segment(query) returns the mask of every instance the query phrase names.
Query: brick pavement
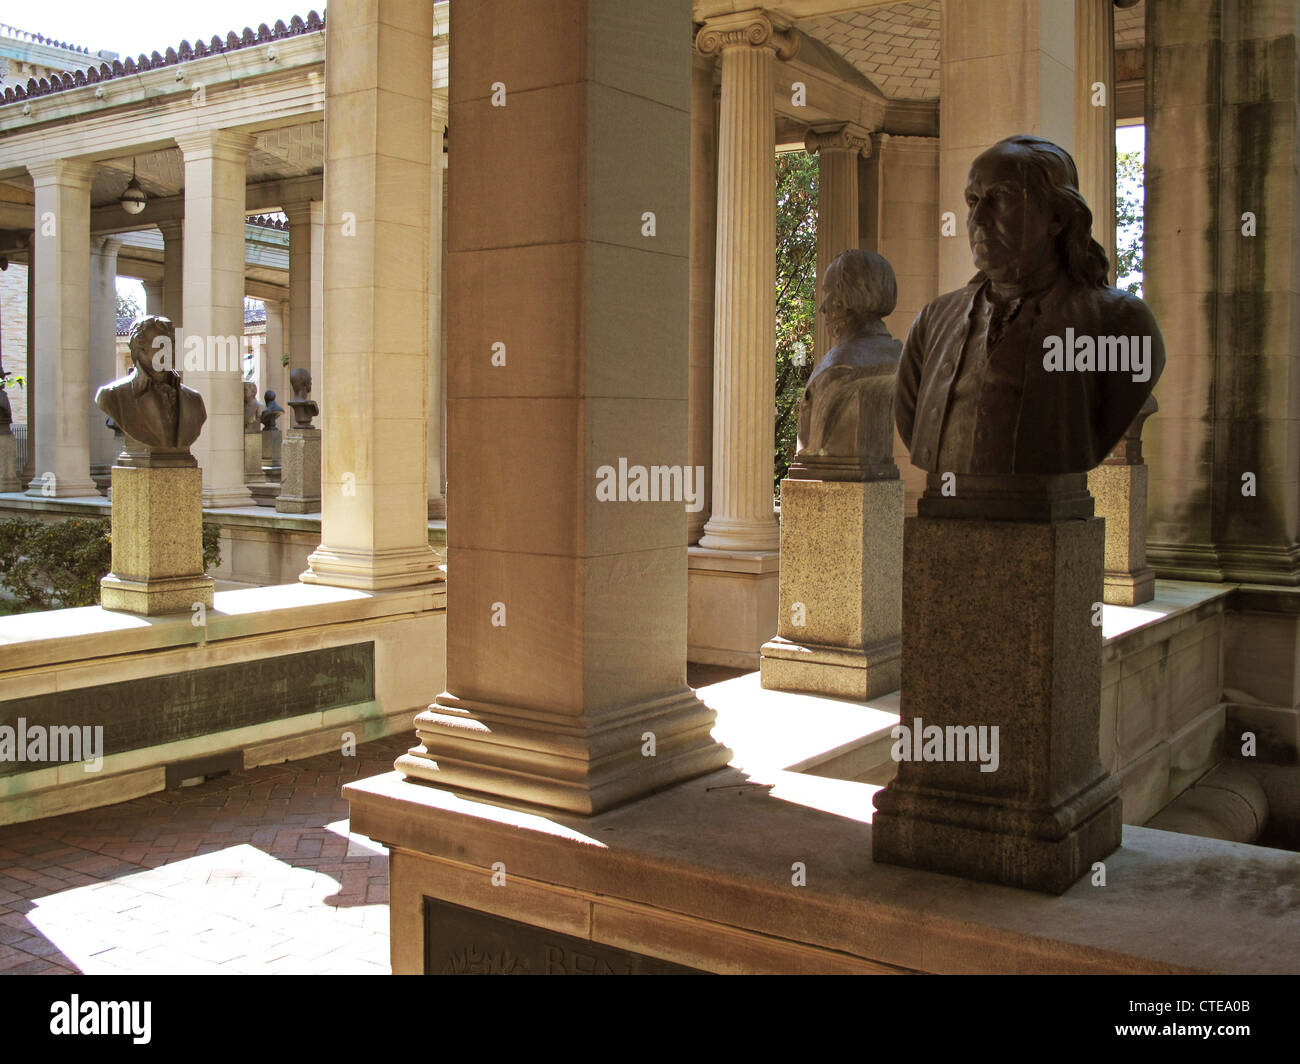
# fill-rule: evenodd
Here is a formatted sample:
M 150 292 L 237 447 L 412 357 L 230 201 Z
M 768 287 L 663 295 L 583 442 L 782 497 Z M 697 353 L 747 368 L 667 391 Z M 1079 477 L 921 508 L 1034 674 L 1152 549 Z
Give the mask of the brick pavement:
M 163 792 L 113 806 L 0 828 L 0 974 L 389 974 L 387 853 L 373 841 L 347 835 L 347 803 L 339 795 L 343 783 L 389 771 L 395 757 L 414 744 L 414 735 L 401 735 L 358 746 L 355 757 L 334 753 L 224 776 L 196 786 Z

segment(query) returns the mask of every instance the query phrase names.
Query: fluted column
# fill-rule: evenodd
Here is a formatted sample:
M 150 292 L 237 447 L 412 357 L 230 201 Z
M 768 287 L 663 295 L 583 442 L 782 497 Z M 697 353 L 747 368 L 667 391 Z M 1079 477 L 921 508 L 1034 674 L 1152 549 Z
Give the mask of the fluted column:
M 265 300 L 265 340 L 258 379 L 258 401 L 262 402 L 266 390 L 271 389 L 277 391 L 277 402 L 288 410 L 286 404 L 291 394 L 284 390 L 282 356 L 286 352 L 285 335 L 285 302 L 280 300 Z
M 314 422 L 323 432 L 330 412 L 321 401 L 324 389 L 323 361 L 324 240 L 324 203 L 319 199 L 310 202 L 312 260 L 311 281 L 310 350 L 310 366 L 314 387 L 313 396 L 322 409 Z
M 97 388 L 119 376 L 116 355 L 116 274 L 118 252 L 123 242 L 121 236 L 101 236 L 92 238 L 90 284 L 90 390 L 92 395 Z M 119 449 L 115 433 L 107 427 L 105 414 L 92 404 L 88 410 L 90 438 L 90 469 L 92 477 L 107 490 L 111 467 Z
M 714 395 L 712 512 L 699 546 L 734 551 L 776 551 L 780 541 L 773 505 L 773 452 L 775 372 L 775 132 L 773 68 L 775 56 L 792 57 L 798 40 L 790 31 L 776 28 L 766 13 L 751 11 L 708 20 L 695 38 L 700 54 L 720 56 L 722 84 L 719 130 L 714 350 Z
M 284 211 L 288 218 L 289 238 L 289 371 L 300 368 L 311 371 L 312 260 L 311 219 L 310 201 L 284 204 Z M 281 401 L 282 405 L 291 396 L 287 394 Z M 318 382 L 313 382 L 316 388 L 320 386 Z
M 35 361 L 41 384 L 36 396 L 37 408 L 35 478 L 27 493 L 39 496 L 90 496 L 98 493 L 89 475 L 90 453 L 88 410 L 91 400 L 89 364 L 90 284 L 90 189 L 95 170 L 94 164 L 62 159 L 30 167 L 34 187 L 35 247 Z
M 1092 236 L 1105 249 L 1110 268 L 1111 284 L 1115 278 L 1115 201 L 1116 191 L 1114 21 L 1113 0 L 1075 0 L 1075 63 L 1076 77 L 1074 155 L 1079 174 L 1080 191 L 1093 212 Z
M 431 126 L 430 211 L 429 280 L 429 389 L 427 415 L 427 442 L 428 464 L 427 491 L 428 517 L 443 519 L 446 515 L 446 501 L 442 493 L 443 406 L 442 364 L 444 359 L 442 309 L 444 246 L 443 205 L 444 172 L 443 133 L 448 118 L 448 102 L 446 97 L 434 94 Z
M 203 505 L 210 508 L 249 505 L 252 499 L 244 481 L 242 356 L 245 243 L 246 162 L 256 138 L 233 131 L 208 131 L 177 136 L 185 167 L 185 227 L 183 281 L 185 383 L 203 394 L 208 416 L 193 451 L 203 472 Z M 196 371 L 198 342 L 202 341 L 202 368 Z
M 819 359 L 830 349 L 831 343 L 821 305 L 824 298 L 823 279 L 826 269 L 837 255 L 844 250 L 860 247 L 858 159 L 870 155 L 870 139 L 867 131 L 846 123 L 810 130 L 805 139 L 806 150 L 819 156 L 816 300 L 815 355 Z
M 34 478 L 37 423 L 37 385 L 38 365 L 35 335 L 36 309 L 36 256 L 37 230 L 29 238 L 26 304 L 27 315 L 26 324 L 26 418 L 27 430 L 26 457 L 23 469 L 19 471 L 21 483 L 26 487 Z

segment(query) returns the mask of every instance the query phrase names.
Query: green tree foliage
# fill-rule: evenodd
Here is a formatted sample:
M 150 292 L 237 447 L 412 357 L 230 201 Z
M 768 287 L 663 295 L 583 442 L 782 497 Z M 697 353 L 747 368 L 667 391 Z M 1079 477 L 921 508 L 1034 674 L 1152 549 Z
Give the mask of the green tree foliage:
M 818 166 L 816 157 L 800 151 L 776 156 L 776 193 L 777 211 L 776 234 L 777 264 L 776 287 L 776 413 L 774 474 L 777 493 L 793 457 L 796 445 L 798 401 L 819 353 L 813 350 L 816 297 L 816 253 Z
M 12 599 L 12 603 L 3 603 L 16 613 L 95 605 L 99 601 L 100 581 L 111 569 L 111 524 L 108 518 L 74 518 L 48 523 L 22 517 L 0 521 L 0 586 Z M 220 565 L 219 525 L 203 523 L 203 560 L 206 570 Z
M 129 317 L 132 321 L 143 315 L 143 310 L 132 295 L 118 291 L 116 301 L 116 316 L 121 317 Z
M 1144 181 L 1142 152 L 1118 152 L 1116 159 L 1116 270 L 1117 284 L 1125 290 L 1140 297 L 1142 293 L 1143 267 L 1143 237 Z

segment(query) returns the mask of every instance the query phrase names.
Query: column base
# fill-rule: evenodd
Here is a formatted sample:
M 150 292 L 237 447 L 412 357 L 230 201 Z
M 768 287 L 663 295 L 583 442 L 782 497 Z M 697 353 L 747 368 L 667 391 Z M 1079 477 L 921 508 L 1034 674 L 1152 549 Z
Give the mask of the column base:
M 839 647 L 797 642 L 778 636 L 761 647 L 761 685 L 764 689 L 811 693 L 866 701 L 899 689 L 901 670 L 901 640 L 897 638 L 864 647 Z
M 716 551 L 701 547 L 688 547 L 688 636 L 687 659 L 692 662 L 733 668 L 756 669 L 760 667 L 762 645 L 777 634 L 780 552 L 750 552 Z
M 876 813 L 872 822 L 872 860 L 1060 895 L 1121 844 L 1122 812 L 1118 778 L 1105 776 L 1069 801 L 1051 808 L 1029 809 L 996 801 L 977 801 L 957 793 L 912 788 L 895 783 L 875 795 Z
M 210 608 L 213 604 L 214 580 L 204 575 L 199 576 L 141 580 L 118 577 L 111 573 L 101 580 L 100 604 L 102 608 L 152 616 L 180 612 L 190 612 L 196 603 Z
M 25 494 L 38 498 L 73 498 L 100 497 L 98 486 L 88 476 L 83 480 L 74 481 L 56 478 L 51 482 L 46 482 L 44 474 L 38 474 L 30 483 Z
M 775 517 L 762 520 L 743 520 L 723 518 L 713 516 L 705 523 L 704 532 L 699 542 L 700 548 L 728 552 L 766 552 L 779 550 L 779 525 Z
M 207 509 L 218 509 L 251 506 L 255 504 L 252 494 L 246 486 L 238 488 L 212 489 L 204 488 L 202 494 L 202 508 Z
M 372 591 L 409 587 L 442 582 L 445 578 L 439 567 L 438 557 L 429 546 L 378 551 L 365 551 L 326 547 L 322 544 L 308 559 L 309 568 L 299 576 L 300 582 Z
M 1150 601 L 1154 598 L 1155 572 L 1148 567 L 1135 572 L 1119 572 L 1106 570 L 1104 574 L 1103 602 L 1111 605 L 1134 606 Z
M 538 712 L 519 707 L 467 701 L 445 692 L 415 722 L 420 745 L 396 760 L 394 767 L 405 775 L 454 789 L 465 789 L 508 800 L 590 815 L 727 766 L 733 753 L 712 738 L 715 715 L 690 689 L 632 706 L 624 706 L 596 720 Z M 647 732 L 654 735 L 654 754 L 646 754 Z

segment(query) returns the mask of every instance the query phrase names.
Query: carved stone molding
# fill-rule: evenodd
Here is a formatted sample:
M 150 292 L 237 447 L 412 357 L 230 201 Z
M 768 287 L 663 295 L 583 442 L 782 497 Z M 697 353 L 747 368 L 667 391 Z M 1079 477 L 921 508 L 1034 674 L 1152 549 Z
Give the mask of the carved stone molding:
M 864 158 L 871 155 L 871 143 L 870 134 L 865 130 L 850 123 L 844 123 L 839 125 L 815 127 L 808 130 L 805 136 L 805 148 L 809 153 L 816 154 L 825 150 L 840 150 L 860 153 Z
M 708 19 L 696 36 L 696 47 L 700 54 L 706 56 L 720 55 L 726 47 L 766 47 L 774 50 L 779 59 L 788 60 L 794 57 L 799 48 L 799 37 L 793 30 L 776 26 L 767 14 L 757 9 Z

